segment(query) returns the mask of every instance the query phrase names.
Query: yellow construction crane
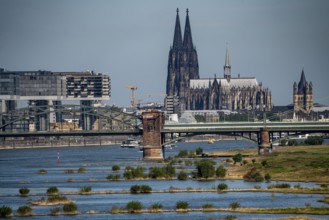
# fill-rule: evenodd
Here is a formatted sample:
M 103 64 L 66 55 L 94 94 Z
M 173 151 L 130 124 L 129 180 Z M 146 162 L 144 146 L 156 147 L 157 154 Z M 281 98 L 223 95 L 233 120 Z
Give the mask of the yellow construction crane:
M 137 86 L 129 85 L 127 85 L 126 88 L 130 89 L 132 92 L 132 99 L 131 104 L 134 109 L 136 106 L 136 94 Z

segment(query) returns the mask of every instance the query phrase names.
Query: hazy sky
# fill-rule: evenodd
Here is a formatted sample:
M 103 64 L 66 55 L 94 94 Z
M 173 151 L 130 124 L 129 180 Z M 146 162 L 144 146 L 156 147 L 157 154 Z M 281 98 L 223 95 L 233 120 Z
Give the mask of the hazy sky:
M 272 1 L 260 0 L 256 1 L 230 0 L 225 1 L 215 0 L 194 1 L 190 0 L 60 0 L 0 0 L 0 67 L 10 70 L 30 70 L 77 71 L 92 70 L 110 75 L 112 82 L 112 99 L 107 103 L 123 106 L 130 106 L 131 92 L 124 85 L 134 85 L 138 86 L 137 97 L 145 102 L 156 100 L 161 101 L 163 97 L 149 97 L 144 94 L 165 93 L 167 72 L 168 53 L 173 40 L 176 12 L 176 8 L 180 8 L 180 18 L 183 31 L 185 25 L 186 7 L 189 11 L 193 41 L 198 53 L 200 77 L 206 78 L 223 75 L 226 43 L 228 44 L 233 76 L 254 76 L 266 87 L 271 88 L 274 105 L 284 105 L 292 103 L 292 86 L 295 81 L 299 81 L 303 66 L 307 81 L 312 81 L 314 88 L 314 101 L 329 105 L 329 0 L 282 0 Z

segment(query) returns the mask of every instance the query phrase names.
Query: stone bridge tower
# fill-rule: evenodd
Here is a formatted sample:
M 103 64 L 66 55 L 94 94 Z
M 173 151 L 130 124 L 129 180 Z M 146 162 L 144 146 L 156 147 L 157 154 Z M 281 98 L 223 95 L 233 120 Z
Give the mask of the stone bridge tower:
M 143 112 L 142 116 L 143 124 L 143 143 L 144 147 L 143 152 L 143 158 L 146 159 L 163 159 L 163 153 L 162 138 L 161 131 L 163 128 L 165 119 L 164 116 L 163 112 L 153 111 L 146 111 L 148 112 Z

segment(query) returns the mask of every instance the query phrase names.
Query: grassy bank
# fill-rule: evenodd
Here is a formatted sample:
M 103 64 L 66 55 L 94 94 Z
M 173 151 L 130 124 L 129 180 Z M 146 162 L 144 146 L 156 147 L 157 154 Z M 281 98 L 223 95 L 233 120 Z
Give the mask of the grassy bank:
M 276 148 L 273 152 L 268 155 L 257 155 L 257 148 L 213 153 L 212 156 L 231 156 L 240 152 L 243 156 L 244 163 L 235 164 L 228 168 L 228 173 L 227 178 L 234 179 L 242 179 L 244 174 L 253 167 L 257 168 L 262 174 L 269 173 L 273 180 L 300 181 L 308 181 L 329 183 L 329 145 L 322 145 L 318 146 L 303 146 L 281 147 Z

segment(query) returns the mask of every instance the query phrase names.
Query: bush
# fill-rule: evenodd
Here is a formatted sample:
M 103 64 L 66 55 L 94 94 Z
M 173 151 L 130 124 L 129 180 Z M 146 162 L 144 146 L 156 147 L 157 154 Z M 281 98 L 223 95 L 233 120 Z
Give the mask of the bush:
M 109 180 L 116 181 L 120 180 L 120 176 L 121 178 L 120 174 L 114 174 L 116 175 L 111 174 L 107 176 L 106 179 Z
M 174 166 L 170 165 L 167 165 L 163 167 L 151 167 L 149 173 L 149 177 L 152 178 L 156 179 L 159 178 L 171 178 L 175 176 L 176 174 L 176 170 Z
M 323 139 L 319 136 L 308 136 L 306 140 L 305 139 L 305 144 L 310 145 L 322 145 L 323 141 Z
M 237 217 L 233 215 L 229 215 L 224 218 L 226 220 L 233 220 L 237 219 Z
M 287 139 L 282 139 L 280 142 L 281 147 L 282 146 L 286 146 L 287 142 L 288 142 Z
M 234 162 L 235 165 L 237 162 L 241 162 L 242 160 L 242 154 L 238 153 L 239 154 L 235 154 L 232 158 Z
M 47 171 L 45 169 L 41 169 L 37 172 L 40 174 L 47 174 Z
M 151 193 L 152 189 L 150 186 L 146 185 L 141 185 L 140 188 L 140 192 L 143 193 Z
M 182 158 L 187 158 L 188 156 L 188 151 L 186 150 L 182 150 L 178 153 L 177 157 Z
M 125 169 L 124 175 L 123 173 L 124 178 L 129 179 L 144 178 L 147 176 L 144 174 L 145 168 L 141 167 L 138 167 L 134 168 L 129 166 L 128 165 Z
M 85 187 L 81 187 L 80 189 L 80 193 L 90 193 L 92 190 L 93 189 L 89 186 Z
M 261 165 L 265 167 L 266 166 L 268 165 L 267 160 L 262 160 L 261 163 Z
M 27 196 L 29 194 L 30 190 L 28 188 L 24 187 L 24 188 L 19 189 L 19 192 L 21 196 Z
M 77 210 L 77 205 L 75 203 L 71 202 L 72 203 L 65 204 L 63 207 L 63 211 L 66 213 L 75 213 Z
M 52 196 L 47 199 L 48 202 L 51 203 L 56 202 L 60 202 L 67 201 L 68 200 L 66 196 L 62 196 L 56 195 L 54 196 Z
M 56 216 L 60 215 L 60 207 L 53 207 L 55 208 L 50 209 L 50 215 L 55 216 Z
M 59 191 L 57 187 L 49 187 L 47 190 L 47 194 L 50 195 L 57 195 Z
M 230 204 L 229 207 L 233 210 L 234 210 L 240 207 L 240 203 L 236 202 L 234 202 Z
M 119 171 L 120 170 L 120 166 L 116 165 L 113 165 L 112 167 L 112 171 Z
M 203 159 L 199 161 L 198 161 L 196 166 L 197 172 L 197 177 L 206 178 L 206 179 L 214 176 L 215 174 L 214 161 L 213 161 L 209 159 Z
M 203 209 L 211 209 L 215 207 L 211 204 L 207 203 L 203 205 L 202 208 Z
M 222 178 L 224 178 L 226 175 L 226 168 L 225 170 L 224 166 L 220 165 L 222 166 L 219 166 L 216 170 L 216 176 Z
M 243 177 L 244 180 L 249 181 L 256 182 L 260 182 L 264 181 L 264 178 L 256 168 L 253 168 L 249 170 Z
M 161 210 L 163 208 L 162 204 L 158 203 L 154 203 L 151 207 L 152 210 Z
M 147 193 L 151 193 L 152 189 L 150 186 L 146 185 L 140 185 L 142 186 L 137 185 L 133 185 L 132 187 L 131 185 L 130 191 L 132 194 Z
M 288 146 L 297 146 L 298 144 L 299 143 L 295 140 L 289 140 L 288 142 Z
M 86 172 L 86 168 L 85 168 L 82 167 L 78 169 L 78 173 L 85 173 Z
M 188 178 L 188 174 L 186 172 L 182 171 L 180 171 L 177 177 L 178 180 L 187 180 Z
M 188 202 L 184 201 L 178 201 L 176 204 L 176 209 L 188 209 L 189 205 Z
M 196 155 L 202 155 L 203 151 L 203 148 L 199 147 L 195 150 Z
M 290 184 L 284 183 L 280 183 L 282 184 L 276 184 L 268 186 L 268 189 L 275 188 L 290 188 L 291 187 Z
M 133 213 L 141 210 L 143 207 L 142 203 L 139 201 L 131 201 L 127 203 L 126 208 L 129 211 L 127 212 Z
M 268 182 L 272 181 L 271 180 L 271 175 L 268 173 L 266 173 L 264 177 L 264 179 Z
M 28 216 L 32 215 L 32 208 L 28 206 L 21 206 L 17 209 L 17 213 L 21 216 Z
M 4 217 L 4 218 L 8 217 L 12 215 L 12 211 L 11 207 L 3 205 L 4 206 L 0 207 L 0 217 Z
M 220 183 L 217 188 L 218 191 L 222 191 L 228 189 L 228 188 L 227 184 L 223 183 Z

